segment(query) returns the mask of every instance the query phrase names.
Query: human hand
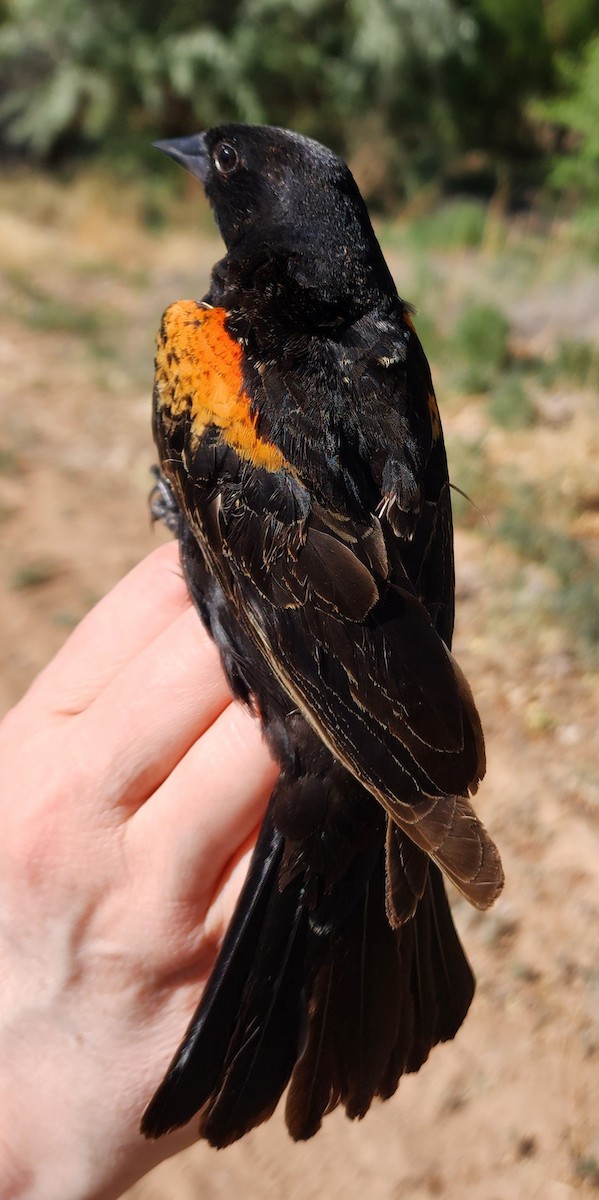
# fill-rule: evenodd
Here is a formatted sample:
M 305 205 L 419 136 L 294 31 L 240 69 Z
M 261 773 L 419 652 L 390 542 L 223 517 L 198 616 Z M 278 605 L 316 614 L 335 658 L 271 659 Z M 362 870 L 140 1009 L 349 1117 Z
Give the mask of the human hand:
M 189 602 L 173 544 L 159 548 L 126 577 L 84 620 L 0 728 L 0 1200 L 111 1200 L 154 1165 L 194 1140 L 193 1126 L 152 1144 L 139 1135 L 139 1120 L 186 1028 L 213 963 L 241 885 L 264 806 L 277 773 L 254 719 L 231 699 L 215 650 Z

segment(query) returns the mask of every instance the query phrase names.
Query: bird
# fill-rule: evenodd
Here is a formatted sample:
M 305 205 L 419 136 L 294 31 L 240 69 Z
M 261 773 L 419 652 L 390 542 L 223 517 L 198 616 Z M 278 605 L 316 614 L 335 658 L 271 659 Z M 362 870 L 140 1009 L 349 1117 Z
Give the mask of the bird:
M 363 1118 L 375 1097 L 390 1098 L 404 1073 L 418 1071 L 435 1045 L 455 1037 L 475 993 L 473 974 L 455 928 L 443 876 L 476 908 L 488 908 L 503 887 L 500 853 L 470 803 L 485 772 L 484 733 L 469 686 L 451 651 L 455 592 L 450 484 L 440 417 L 428 363 L 415 330 L 411 307 L 399 296 L 356 182 L 344 161 L 317 141 L 277 127 L 228 123 L 198 134 L 155 143 L 203 184 L 227 252 L 214 268 L 205 298 L 174 302 L 164 314 L 157 342 L 152 424 L 159 458 L 151 510 L 178 536 L 182 569 L 192 601 L 218 648 L 231 693 L 256 714 L 280 773 L 269 801 L 239 900 L 206 988 L 167 1074 L 142 1115 L 141 1130 L 154 1139 L 197 1118 L 198 1135 L 217 1147 L 227 1146 L 270 1117 L 286 1090 L 285 1121 L 294 1141 L 313 1137 L 326 1114 L 341 1104 L 350 1118 Z

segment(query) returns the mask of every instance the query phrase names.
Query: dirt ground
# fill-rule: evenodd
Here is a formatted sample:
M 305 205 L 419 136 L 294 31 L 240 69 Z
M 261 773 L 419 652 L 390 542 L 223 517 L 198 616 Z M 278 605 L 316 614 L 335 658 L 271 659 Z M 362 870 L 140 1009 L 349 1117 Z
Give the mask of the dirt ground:
M 517 476 L 571 515 L 570 534 L 593 561 L 599 552 L 599 403 L 589 387 L 535 393 L 540 419 L 522 431 L 491 424 L 482 398 L 460 399 L 442 373 L 438 391 L 449 445 L 485 457 L 480 487 L 490 526 L 468 508 L 457 529 L 458 614 L 456 652 L 477 699 L 487 737 L 489 769 L 476 806 L 501 848 L 508 882 L 494 911 L 481 917 L 457 898 L 454 912 L 479 982 L 473 1009 L 455 1043 L 436 1049 L 420 1075 L 404 1080 L 396 1097 L 354 1125 L 336 1111 L 313 1142 L 297 1147 L 288 1140 L 279 1116 L 226 1152 L 215 1152 L 201 1145 L 164 1165 L 131 1191 L 128 1200 L 219 1200 L 239 1192 L 246 1200 L 310 1198 L 388 1200 L 559 1200 L 596 1195 L 599 1188 L 599 684 L 591 655 L 577 642 L 575 629 L 547 616 L 545 601 L 553 582 L 540 556 L 527 560 L 500 535 L 495 480 Z M 141 223 L 137 201 L 96 179 L 65 187 L 25 177 L 0 187 L 0 243 L 4 246 L 0 286 L 0 537 L 2 544 L 0 592 L 1 707 L 12 704 L 91 604 L 156 543 L 146 504 L 153 453 L 149 428 L 153 334 L 168 301 L 203 292 L 210 264 L 220 253 L 188 216 L 156 234 Z M 527 275 L 503 269 L 500 250 L 437 255 L 425 287 L 449 312 L 466 295 L 494 296 L 510 313 L 514 339 L 543 355 L 565 323 L 576 336 L 599 340 L 599 269 L 577 262 L 550 268 L 542 259 Z M 403 294 L 422 291 L 422 265 L 398 249 L 390 257 Z M 454 480 L 473 492 L 470 467 Z

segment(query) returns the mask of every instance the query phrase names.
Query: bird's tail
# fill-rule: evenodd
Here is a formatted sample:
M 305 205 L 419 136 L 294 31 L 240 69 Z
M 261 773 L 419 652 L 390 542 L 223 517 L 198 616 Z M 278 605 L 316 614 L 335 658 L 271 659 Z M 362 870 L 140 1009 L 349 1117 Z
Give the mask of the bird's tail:
M 364 854 L 357 856 L 360 867 L 333 887 L 318 906 L 308 904 L 301 872 L 282 883 L 284 840 L 267 814 L 262 827 L 245 886 L 201 1002 L 165 1078 L 143 1116 L 142 1133 L 155 1138 L 200 1115 L 200 1134 L 215 1146 L 226 1146 L 271 1115 L 289 1081 L 285 1119 L 293 1139 L 307 1139 L 317 1132 L 324 1114 L 343 1102 L 350 1117 L 363 1117 L 374 1096 L 392 1096 L 403 1073 L 417 1071 L 435 1044 L 452 1038 L 460 1027 L 473 997 L 474 979 L 454 927 L 440 871 L 431 863 L 414 915 L 394 929 L 386 902 L 385 842 L 384 834 L 365 866 Z

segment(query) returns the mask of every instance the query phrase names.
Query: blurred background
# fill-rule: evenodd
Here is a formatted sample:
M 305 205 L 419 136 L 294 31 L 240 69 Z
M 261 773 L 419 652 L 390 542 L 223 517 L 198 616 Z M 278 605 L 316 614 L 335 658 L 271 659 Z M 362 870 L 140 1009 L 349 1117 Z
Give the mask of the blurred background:
M 558 1200 L 599 1191 L 599 677 L 599 2 L 592 0 L 175 0 L 0 0 L 0 540 L 0 704 L 11 705 L 89 607 L 164 534 L 150 529 L 148 507 L 153 340 L 163 308 L 174 299 L 202 295 L 220 247 L 200 188 L 150 147 L 151 140 L 237 119 L 286 125 L 319 138 L 347 157 L 368 200 L 401 294 L 416 306 L 416 325 L 431 361 L 445 427 L 452 479 L 474 502 L 455 494 L 458 604 L 457 655 L 473 687 L 489 742 L 489 771 L 477 805 L 503 851 L 508 886 L 496 909 L 482 918 L 457 899 L 455 913 L 479 980 L 476 1003 L 455 1044 L 436 1049 L 426 1067 L 358 1125 L 335 1113 L 313 1143 L 296 1148 L 287 1139 L 279 1116 L 225 1153 L 198 1147 L 157 1171 L 130 1194 L 137 1200 L 220 1200 L 236 1189 L 247 1198 L 466 1200 Z

